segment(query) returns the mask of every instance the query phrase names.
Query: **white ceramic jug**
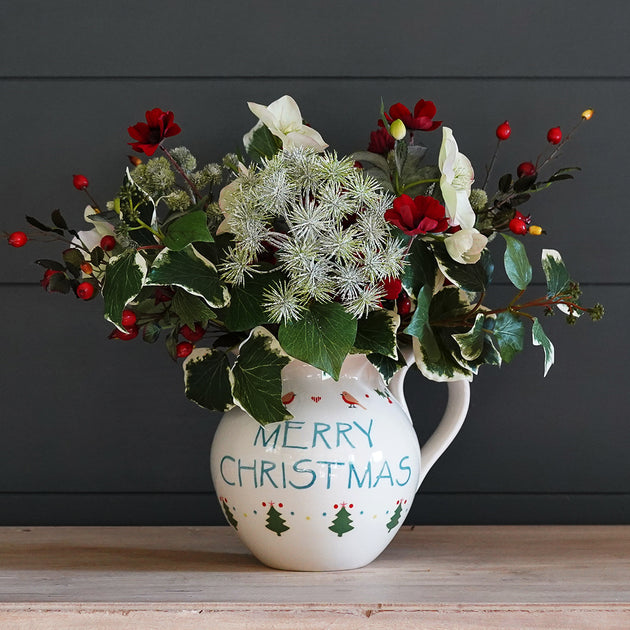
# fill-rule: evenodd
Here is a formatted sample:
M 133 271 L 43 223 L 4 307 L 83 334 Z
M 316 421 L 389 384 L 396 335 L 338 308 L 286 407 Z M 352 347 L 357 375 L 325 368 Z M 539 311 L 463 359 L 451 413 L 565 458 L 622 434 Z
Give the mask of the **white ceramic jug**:
M 260 561 L 271 567 L 289 570 L 322 571 L 357 568 L 373 561 L 389 543 L 403 522 L 421 482 L 431 467 L 452 441 L 463 423 L 469 404 L 469 385 L 467 381 L 449 382 L 449 400 L 445 414 L 430 439 L 420 448 L 403 396 L 403 380 L 408 367 L 402 368 L 387 388 L 380 375 L 364 355 L 350 355 L 344 362 L 339 380 L 335 381 L 320 370 L 294 359 L 283 370 L 283 402 L 293 416 L 292 420 L 263 427 L 237 407 L 225 414 L 219 425 L 212 445 L 211 468 L 214 485 L 225 516 L 245 544 Z

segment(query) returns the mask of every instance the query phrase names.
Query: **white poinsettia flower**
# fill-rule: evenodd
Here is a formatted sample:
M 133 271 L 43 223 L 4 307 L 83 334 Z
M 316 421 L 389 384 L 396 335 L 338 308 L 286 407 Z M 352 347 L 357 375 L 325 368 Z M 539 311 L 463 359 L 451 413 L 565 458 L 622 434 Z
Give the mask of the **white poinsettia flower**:
M 89 217 L 98 213 L 89 205 L 85 207 L 84 216 L 85 221 L 94 225 L 93 229 L 78 232 L 78 237 L 73 237 L 71 244 L 77 247 L 85 247 L 90 251 L 100 245 L 101 239 L 105 236 L 115 236 L 115 231 L 114 227 L 111 223 L 102 221 L 95 221 Z
M 487 237 L 474 228 L 464 228 L 455 233 L 448 236 L 445 241 L 445 245 L 448 253 L 454 261 L 464 264 L 475 264 L 480 258 L 482 252 L 488 241 Z
M 295 100 L 291 96 L 285 95 L 266 106 L 248 101 L 249 108 L 259 119 L 259 123 L 246 134 L 243 139 L 244 144 L 247 148 L 251 142 L 254 132 L 264 124 L 272 134 L 282 140 L 283 149 L 304 146 L 313 148 L 319 152 L 324 151 L 328 146 L 317 131 L 304 124 L 300 110 Z
M 474 180 L 474 171 L 470 160 L 458 151 L 458 146 L 451 129 L 443 126 L 443 139 L 439 155 L 439 167 L 441 174 L 440 185 L 450 223 L 452 225 L 458 225 L 465 229 L 474 227 L 476 216 L 469 200 L 472 184 Z

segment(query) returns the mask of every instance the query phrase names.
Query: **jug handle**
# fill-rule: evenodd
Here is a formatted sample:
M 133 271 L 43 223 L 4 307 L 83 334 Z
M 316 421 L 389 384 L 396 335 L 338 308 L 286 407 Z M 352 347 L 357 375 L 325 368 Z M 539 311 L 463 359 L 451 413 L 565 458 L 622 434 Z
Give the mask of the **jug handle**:
M 470 383 L 466 380 L 448 381 L 448 402 L 442 418 L 433 433 L 421 448 L 421 468 L 417 490 L 431 468 L 452 442 L 460 430 L 466 417 L 470 400 Z M 403 350 L 403 355 L 407 363 L 390 381 L 389 388 L 405 412 L 410 422 L 412 422 L 406 402 L 403 389 L 404 379 L 408 369 L 414 361 L 413 352 L 411 348 Z

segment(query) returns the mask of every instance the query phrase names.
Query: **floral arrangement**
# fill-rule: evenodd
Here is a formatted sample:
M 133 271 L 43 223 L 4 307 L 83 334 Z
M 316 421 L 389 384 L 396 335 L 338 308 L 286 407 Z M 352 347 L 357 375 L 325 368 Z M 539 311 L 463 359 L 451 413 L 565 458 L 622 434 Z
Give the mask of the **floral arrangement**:
M 531 197 L 559 181 L 572 178 L 573 167 L 542 175 L 578 126 L 592 117 L 593 110 L 584 111 L 577 126 L 565 136 L 557 126 L 548 131 L 549 148 L 534 162 L 521 162 L 515 173 L 500 176 L 496 193 L 486 192 L 500 146 L 512 133 L 507 121 L 496 127 L 497 145 L 480 188 L 473 188 L 475 176 L 470 160 L 460 151 L 451 129 L 435 119 L 437 109 L 431 101 L 419 100 L 412 112 L 400 102 L 381 112 L 367 149 L 342 158 L 330 150 L 319 133 L 304 123 L 297 103 L 287 95 L 266 106 L 248 103 L 259 122 L 242 138 L 248 158 L 234 154 L 202 167 L 186 147 L 167 148 L 165 140 L 182 132 L 171 111 L 147 110 L 146 120 L 129 127 L 131 149 L 146 156 L 146 162 L 133 155 L 114 199 L 103 206 L 91 197 L 87 177 L 74 174 L 73 185 L 90 197 L 84 216 L 91 228 L 76 232 L 56 209 L 49 225 L 27 216 L 36 234 L 5 233 L 10 245 L 20 247 L 38 234 L 64 242 L 61 260 L 37 260 L 45 270 L 41 285 L 49 292 L 71 293 L 86 301 L 102 294 L 105 318 L 114 325 L 110 338 L 127 341 L 139 335 L 150 344 L 163 337 L 172 359 L 183 358 L 186 396 L 208 409 L 226 411 L 237 404 L 262 424 L 291 418 L 281 399 L 281 369 L 294 357 L 337 377 L 348 353 L 364 353 L 387 382 L 406 363 L 410 348 L 416 364 L 427 378 L 439 381 L 471 379 L 481 365 L 509 363 L 523 347 L 528 325 L 534 345 L 543 346 L 545 374 L 554 360 L 554 349 L 535 312 L 562 311 L 570 324 L 583 312 L 595 320 L 604 315 L 602 306 L 582 307 L 579 286 L 572 281 L 558 251 L 544 248 L 541 261 L 547 284 L 545 293 L 532 299 L 523 297 L 533 276 L 523 240 L 545 233 L 521 209 Z M 507 305 L 487 305 L 494 266 L 490 243 L 500 234 L 496 244 L 516 293 Z M 442 133 L 437 163 L 428 160 L 428 149 L 417 139 L 432 132 Z

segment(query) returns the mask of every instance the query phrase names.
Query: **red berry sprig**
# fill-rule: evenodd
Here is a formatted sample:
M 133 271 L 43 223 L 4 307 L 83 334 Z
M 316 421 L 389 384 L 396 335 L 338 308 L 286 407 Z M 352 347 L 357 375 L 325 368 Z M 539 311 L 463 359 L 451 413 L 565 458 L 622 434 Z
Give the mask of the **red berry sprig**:
M 509 123 L 507 120 L 502 123 L 496 128 L 496 134 L 497 138 L 501 141 L 507 140 L 511 134 L 511 128 Z
M 126 309 L 122 313 L 121 322 L 124 328 L 129 328 L 136 324 L 137 318 L 136 314 L 132 310 Z
M 528 176 L 532 176 L 536 174 L 536 169 L 535 165 L 531 162 L 522 162 L 522 163 L 518 165 L 517 170 L 517 176 L 520 178 Z
M 117 328 L 112 331 L 109 336 L 109 339 L 117 339 L 125 341 L 133 339 L 138 336 L 139 330 L 138 325 L 134 324 L 128 328 L 127 327 L 125 333 Z
M 188 325 L 181 326 L 179 333 L 187 340 L 193 343 L 200 340 L 205 334 L 205 329 L 197 322 L 193 331 Z
M 106 235 L 102 237 L 100 242 L 100 246 L 103 250 L 107 252 L 113 250 L 116 245 L 116 239 L 110 235 Z
M 177 344 L 176 349 L 176 354 L 178 358 L 184 358 L 188 356 L 192 353 L 194 347 L 192 343 L 188 341 L 184 341 Z
M 547 135 L 547 139 L 549 143 L 556 145 L 560 143 L 562 139 L 562 132 L 560 127 L 553 127 L 548 130 Z
M 18 248 L 22 247 L 26 244 L 28 240 L 28 236 L 24 232 L 20 231 L 15 231 L 8 236 L 8 244 L 14 247 Z
M 93 282 L 84 281 L 79 284 L 76 289 L 76 296 L 83 300 L 88 300 L 92 298 L 95 292 L 95 288 Z
M 84 175 L 80 174 L 73 174 L 73 183 L 74 187 L 78 190 L 85 190 L 89 185 L 89 181 Z

